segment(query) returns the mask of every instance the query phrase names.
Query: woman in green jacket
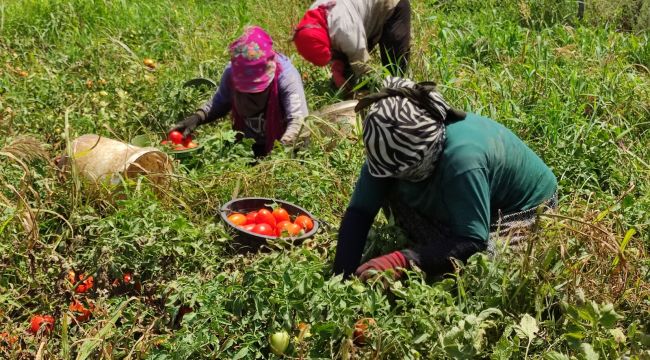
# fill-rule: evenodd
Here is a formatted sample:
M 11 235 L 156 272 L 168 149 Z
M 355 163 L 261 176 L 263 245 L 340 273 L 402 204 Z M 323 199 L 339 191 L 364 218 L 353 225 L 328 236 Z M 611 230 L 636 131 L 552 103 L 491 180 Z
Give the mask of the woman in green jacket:
M 370 106 L 363 123 L 363 137 L 367 156 L 350 202 L 340 226 L 334 271 L 348 276 L 354 273 L 364 279 L 376 271 L 408 269 L 413 263 L 433 277 L 453 270 L 451 257 L 464 261 L 474 253 L 487 250 L 492 253 L 497 236 L 508 238 L 511 244 L 520 244 L 526 234 L 522 231 L 534 223 L 538 206 L 557 207 L 557 181 L 552 172 L 536 154 L 511 131 L 489 118 L 452 109 L 437 91 L 432 83 L 416 84 L 407 79 L 390 78 L 385 81 L 383 90 L 360 101 L 358 110 Z M 368 233 L 376 215 L 381 207 L 387 209 L 407 234 L 411 242 L 407 248 L 373 259 L 359 266 Z

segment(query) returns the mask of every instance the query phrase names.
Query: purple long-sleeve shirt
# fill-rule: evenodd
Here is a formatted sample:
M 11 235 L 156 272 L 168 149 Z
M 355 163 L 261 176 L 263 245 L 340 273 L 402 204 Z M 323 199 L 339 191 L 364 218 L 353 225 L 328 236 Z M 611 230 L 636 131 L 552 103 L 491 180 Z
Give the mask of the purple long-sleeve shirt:
M 302 123 L 304 119 L 308 114 L 308 109 L 302 81 L 299 73 L 286 55 L 277 53 L 277 61 L 281 68 L 281 71 L 278 78 L 278 84 L 279 98 L 287 124 L 287 129 L 282 139 L 283 142 L 288 141 L 293 141 L 302 127 Z M 226 116 L 231 110 L 233 102 L 234 90 L 232 86 L 232 68 L 230 62 L 226 67 L 222 76 L 218 90 L 209 101 L 208 101 L 200 108 L 206 115 L 204 122 L 212 122 Z

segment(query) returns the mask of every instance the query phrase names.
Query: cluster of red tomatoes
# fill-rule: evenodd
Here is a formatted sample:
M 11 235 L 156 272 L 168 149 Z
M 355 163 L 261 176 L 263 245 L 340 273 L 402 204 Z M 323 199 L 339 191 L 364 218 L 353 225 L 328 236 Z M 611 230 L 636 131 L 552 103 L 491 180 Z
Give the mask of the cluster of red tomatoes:
M 74 270 L 70 270 L 67 275 L 66 279 L 69 285 L 76 294 L 69 306 L 69 310 L 73 314 L 76 321 L 80 323 L 89 320 L 95 310 L 95 304 L 89 299 L 83 299 L 84 295 L 90 291 L 94 286 L 94 280 L 93 276 L 88 276 L 84 273 L 76 274 Z M 55 318 L 50 315 L 35 314 L 30 321 L 28 332 L 35 335 L 39 333 L 48 334 L 54 329 L 55 322 Z M 123 274 L 121 279 L 115 279 L 112 284 L 113 287 L 134 283 L 133 275 L 128 272 Z M 1 333 L 0 338 L 5 337 L 6 333 Z
M 176 151 L 189 149 L 196 148 L 198 145 L 193 139 L 191 135 L 184 137 L 182 133 L 178 131 L 173 131 L 168 134 L 168 139 L 161 141 L 161 145 L 169 146 Z
M 69 270 L 67 279 L 71 286 L 73 286 L 76 294 L 84 294 L 90 291 L 94 286 L 94 280 L 93 276 L 88 276 L 84 273 L 76 274 L 73 270 Z M 75 319 L 79 322 L 85 322 L 90 318 L 95 307 L 93 303 L 89 300 L 83 302 L 78 299 L 73 299 L 68 309 L 75 315 Z M 32 323 L 32 332 L 34 329 L 36 324 Z M 37 327 L 35 331 L 39 331 Z
M 94 280 L 93 276 L 88 276 L 84 273 L 76 274 L 74 271 L 70 270 L 67 275 L 67 281 L 76 294 L 84 294 L 90 291 L 94 286 Z M 30 325 L 28 332 L 35 335 L 41 331 L 45 334 L 49 334 L 54 329 L 55 320 L 53 316 L 49 315 L 45 315 L 35 314 L 30 321 Z M 79 322 L 85 322 L 90 318 L 94 309 L 94 304 L 90 301 L 83 302 L 78 299 L 73 299 L 72 303 L 70 304 L 69 309 L 74 315 L 76 320 Z
M 276 237 L 293 237 L 298 236 L 313 229 L 314 223 L 312 219 L 305 215 L 298 215 L 292 223 L 289 213 L 281 207 L 277 207 L 271 211 L 265 208 L 243 214 L 235 212 L 228 216 L 228 221 L 240 228 L 261 235 Z

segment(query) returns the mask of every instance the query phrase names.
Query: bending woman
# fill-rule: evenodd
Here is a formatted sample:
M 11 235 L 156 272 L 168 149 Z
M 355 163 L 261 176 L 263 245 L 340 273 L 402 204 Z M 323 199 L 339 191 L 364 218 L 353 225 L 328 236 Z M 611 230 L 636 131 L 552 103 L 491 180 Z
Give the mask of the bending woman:
M 411 12 L 409 0 L 317 0 L 308 10 L 297 27 L 294 36 L 294 42 L 299 53 L 307 60 L 317 66 L 325 66 L 331 63 L 332 79 L 336 87 L 340 88 L 352 77 L 358 78 L 371 70 L 368 64 L 370 57 L 369 52 L 379 44 L 382 65 L 388 68 L 393 76 L 402 76 L 407 68 L 409 58 L 411 29 Z
M 229 46 L 231 60 L 224 70 L 218 90 L 210 100 L 194 113 L 175 125 L 170 131 L 177 130 L 187 136 L 200 125 L 216 121 L 231 113 L 234 121 L 233 128 L 243 133 L 245 137 L 255 139 L 253 150 L 256 156 L 263 156 L 271 151 L 276 140 L 285 145 L 291 144 L 299 138 L 304 119 L 308 114 L 307 104 L 302 81 L 298 72 L 286 56 L 274 51 L 272 39 L 262 28 L 255 26 L 245 30 L 244 34 Z
M 522 242 L 526 229 L 534 223 L 538 206 L 556 207 L 557 180 L 552 172 L 536 154 L 510 130 L 489 118 L 452 109 L 431 83 L 419 84 L 401 78 L 389 78 L 382 91 L 361 100 L 357 109 L 371 106 L 363 124 L 363 137 L 367 158 L 340 226 L 334 271 L 348 276 L 354 273 L 364 279 L 376 271 L 407 269 L 413 263 L 433 277 L 453 270 L 451 257 L 464 261 L 476 252 L 494 249 L 494 241 L 498 236 L 509 237 L 512 245 Z M 386 207 L 411 240 L 406 248 L 371 260 L 359 267 L 368 232 L 381 207 Z

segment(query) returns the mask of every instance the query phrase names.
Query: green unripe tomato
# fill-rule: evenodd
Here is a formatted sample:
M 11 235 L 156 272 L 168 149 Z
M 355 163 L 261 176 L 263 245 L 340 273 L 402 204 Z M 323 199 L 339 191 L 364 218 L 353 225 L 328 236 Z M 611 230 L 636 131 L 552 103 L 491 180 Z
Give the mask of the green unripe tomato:
M 290 338 L 289 334 L 285 331 L 281 331 L 275 333 L 270 336 L 269 340 L 271 351 L 275 354 L 279 356 L 284 354 L 284 353 L 288 347 L 290 342 Z

